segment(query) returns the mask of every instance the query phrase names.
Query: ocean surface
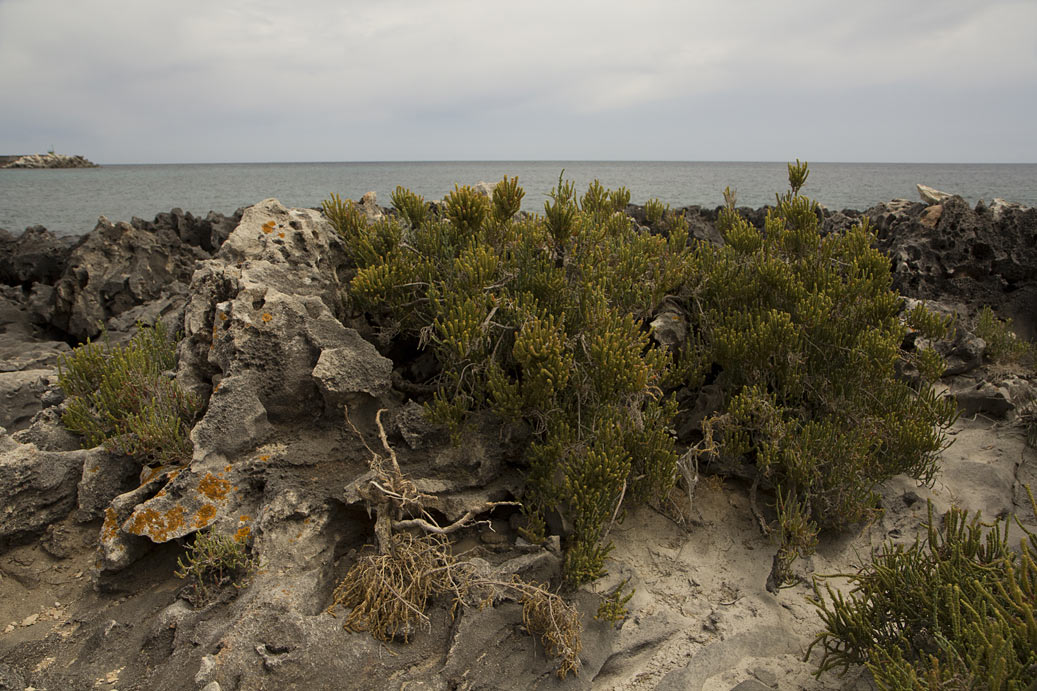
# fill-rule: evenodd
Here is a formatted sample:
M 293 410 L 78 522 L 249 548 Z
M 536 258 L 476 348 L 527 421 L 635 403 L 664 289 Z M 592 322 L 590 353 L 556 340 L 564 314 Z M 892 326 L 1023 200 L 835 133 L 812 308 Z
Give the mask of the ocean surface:
M 203 216 L 211 210 L 226 214 L 272 196 L 291 207 L 316 207 L 333 192 L 355 200 L 373 189 L 381 206 L 390 206 L 390 192 L 399 184 L 429 199 L 440 199 L 457 185 L 499 181 L 504 176 L 517 176 L 526 193 L 523 209 L 542 212 L 544 202 L 564 168 L 565 179 L 575 181 L 579 195 L 594 178 L 609 188 L 627 186 L 634 204 L 656 198 L 675 207 L 696 204 L 714 208 L 722 203 L 722 191 L 727 185 L 737 191 L 738 205 L 757 207 L 774 202 L 774 193 L 784 191 L 788 182 L 785 162 L 672 162 L 520 161 L 512 162 L 412 162 L 108 165 L 93 169 L 41 170 L 0 170 L 0 227 L 17 234 L 29 225 L 42 225 L 59 235 L 77 235 L 90 231 L 101 214 L 113 221 L 128 221 L 134 216 L 147 219 L 176 207 Z M 926 164 L 810 163 L 810 176 L 804 192 L 831 209 L 863 209 L 894 198 L 917 199 L 916 182 L 963 196 L 970 204 L 999 197 L 1037 207 L 1037 164 Z

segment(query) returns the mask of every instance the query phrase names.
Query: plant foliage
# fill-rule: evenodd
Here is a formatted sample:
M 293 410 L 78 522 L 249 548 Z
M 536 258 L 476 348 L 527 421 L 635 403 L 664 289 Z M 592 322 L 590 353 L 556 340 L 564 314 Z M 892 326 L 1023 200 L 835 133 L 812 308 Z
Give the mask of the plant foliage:
M 607 532 L 626 496 L 644 500 L 674 483 L 676 455 L 668 429 L 675 407 L 662 398 L 660 386 L 667 369 L 667 355 L 653 347 L 642 321 L 683 281 L 688 257 L 686 228 L 675 222 L 668 238 L 642 234 L 627 215 L 614 213 L 630 200 L 627 190 L 611 192 L 594 183 L 578 205 L 573 185 L 560 178 L 541 216 L 516 218 L 523 194 L 513 177 L 496 185 L 491 200 L 466 187 L 458 187 L 445 198 L 446 218 L 426 220 L 418 225 L 395 219 L 369 225 L 335 198 L 325 204 L 329 219 L 345 239 L 358 271 L 351 283 L 351 298 L 389 333 L 407 332 L 430 343 L 442 367 L 428 410 L 434 419 L 450 424 L 459 435 L 470 412 L 487 408 L 506 420 L 527 422 L 535 434 L 529 450 L 530 468 L 524 500 L 532 537 L 541 537 L 546 513 L 557 510 L 573 525 L 564 569 L 572 584 L 598 577 L 608 551 Z
M 881 689 L 1027 689 L 1037 682 L 1037 563 L 1037 536 L 1018 524 L 1025 534 L 1017 551 L 1007 540 L 1011 519 L 1007 517 L 988 524 L 954 507 L 937 523 L 930 504 L 927 536 L 908 547 L 887 542 L 871 563 L 851 577 L 852 590 L 846 597 L 828 587 L 824 596 L 815 581 L 815 604 L 826 626 L 806 654 L 819 645 L 821 656 L 819 672 L 834 669 L 844 671 L 854 664 L 866 664 Z
M 246 544 L 233 536 L 218 534 L 211 530 L 205 530 L 197 533 L 184 558 L 178 558 L 178 570 L 174 573 L 179 579 L 190 578 L 197 601 L 206 601 L 215 590 L 229 584 L 237 588 L 242 588 L 247 586 L 258 567 L 258 561 L 249 555 Z
M 59 362 L 59 384 L 69 398 L 62 420 L 66 427 L 84 437 L 84 447 L 90 448 L 102 444 L 112 452 L 138 456 L 161 463 L 179 462 L 189 459 L 192 451 L 188 430 L 197 406 L 168 373 L 176 364 L 175 343 L 168 336 L 164 326 L 159 322 L 151 328 L 140 324 L 134 337 L 124 346 L 114 347 L 104 338 L 101 343 L 88 341 Z
M 808 175 L 807 165 L 789 164 L 790 192 L 778 197 L 760 230 L 736 214 L 734 193 L 725 189 L 726 206 L 719 211 L 718 226 L 726 243 L 720 247 L 702 243 L 695 248 L 694 271 L 684 289 L 694 331 L 682 359 L 682 378 L 694 386 L 713 376 L 724 388 L 725 404 L 707 423 L 711 441 L 715 430 L 719 455 L 748 462 L 755 481 L 774 488 L 779 550 L 772 573 L 772 588 L 788 581 L 792 560 L 813 550 L 818 530 L 865 520 L 877 502 L 872 489 L 882 480 L 901 473 L 929 482 L 937 471 L 936 457 L 947 444 L 944 431 L 956 418 L 954 400 L 937 395 L 931 384 L 943 367 L 935 351 L 905 352 L 901 347 L 910 326 L 901 318 L 902 300 L 892 289 L 889 262 L 871 246 L 872 237 L 866 222 L 844 232 L 821 235 L 816 203 L 798 194 Z M 908 317 L 933 339 L 945 331 L 947 323 L 923 311 Z M 896 367 L 900 360 L 912 360 L 930 379 L 914 385 L 897 378 Z
M 984 306 L 976 318 L 974 333 L 987 343 L 986 356 L 995 363 L 1014 363 L 1034 365 L 1037 361 L 1037 344 L 1019 337 L 1011 330 L 1012 324 L 1012 319 L 1003 320 L 999 319 L 989 306 Z

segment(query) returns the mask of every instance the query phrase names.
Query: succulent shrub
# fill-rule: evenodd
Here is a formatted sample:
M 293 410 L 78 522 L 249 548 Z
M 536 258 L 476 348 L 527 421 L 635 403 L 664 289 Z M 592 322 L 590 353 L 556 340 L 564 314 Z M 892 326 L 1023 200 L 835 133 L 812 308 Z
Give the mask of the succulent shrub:
M 1037 536 L 1019 524 L 1024 534 L 1016 550 L 1007 537 L 1013 519 L 1006 517 L 989 524 L 954 507 L 937 522 L 930 505 L 928 530 L 924 538 L 907 547 L 888 541 L 870 563 L 851 576 L 848 596 L 827 587 L 824 595 L 816 582 L 814 603 L 825 625 L 806 655 L 817 645 L 822 653 L 818 673 L 837 668 L 844 673 L 851 665 L 866 664 L 881 689 L 989 689 L 993 691 L 1032 688 L 1037 681 Z
M 84 447 L 89 448 L 102 444 L 111 451 L 140 457 L 150 462 L 173 463 L 189 460 L 193 447 L 188 437 L 189 426 L 197 409 L 196 403 L 180 389 L 170 372 L 176 365 L 176 343 L 170 339 L 164 326 L 160 322 L 151 327 L 140 325 L 134 337 L 124 346 L 113 347 L 105 338 L 100 343 L 88 341 L 59 362 L 59 384 L 69 399 L 61 419 L 69 430 L 82 435 Z
M 648 225 L 653 226 L 657 225 L 663 218 L 664 214 L 668 211 L 668 205 L 664 205 L 660 200 L 654 198 L 647 201 L 644 206 L 645 216 Z
M 667 354 L 653 347 L 643 323 L 658 304 L 684 280 L 689 256 L 686 227 L 676 221 L 667 237 L 643 235 L 626 215 L 613 213 L 630 198 L 628 191 L 610 192 L 594 182 L 578 205 L 573 185 L 560 178 L 541 216 L 516 217 L 523 194 L 515 179 L 503 179 L 489 199 L 466 187 L 458 187 L 445 198 L 446 217 L 411 224 L 408 216 L 370 224 L 335 197 L 324 204 L 329 219 L 344 238 L 357 268 L 350 286 L 352 299 L 389 333 L 409 334 L 431 345 L 442 368 L 427 408 L 433 419 L 447 423 L 459 435 L 473 410 L 490 410 L 505 420 L 527 424 L 532 429 L 527 486 L 523 498 L 531 539 L 542 537 L 547 514 L 557 511 L 573 528 L 566 545 L 565 574 L 572 584 L 598 577 L 609 548 L 607 534 L 625 499 L 645 500 L 673 484 L 677 457 L 668 427 L 676 410 L 659 389 L 668 368 Z M 407 193 L 398 192 L 402 207 Z
M 756 485 L 772 488 L 777 521 L 773 526 L 779 545 L 769 586 L 778 587 L 790 577 L 789 567 L 796 556 L 811 552 L 819 529 L 843 526 L 866 519 L 877 503 L 873 490 L 878 483 L 901 472 L 929 482 L 937 470 L 937 455 L 948 444 L 944 432 L 956 416 L 954 400 L 938 395 L 931 384 L 942 370 L 942 361 L 933 351 L 907 352 L 902 347 L 909 328 L 918 328 L 930 340 L 943 334 L 948 324 L 922 308 L 902 317 L 902 299 L 892 290 L 889 261 L 871 246 L 872 237 L 865 222 L 849 230 L 821 236 L 816 203 L 798 193 L 808 175 L 807 165 L 789 164 L 790 192 L 778 197 L 761 230 L 752 226 L 734 211 L 735 193 L 725 190 L 726 207 L 719 212 L 718 227 L 726 243 L 721 247 L 699 242 L 684 291 L 693 331 L 680 360 L 683 380 L 694 387 L 709 378 L 721 385 L 725 395 L 722 407 L 704 423 L 721 456 L 744 465 Z M 896 366 L 900 360 L 912 360 L 927 377 L 916 385 L 898 378 Z
M 975 334 L 987 343 L 986 354 L 989 359 L 996 363 L 1013 363 L 1034 365 L 1037 361 L 1037 344 L 1017 336 L 1012 330 L 1012 319 L 1000 320 L 989 306 L 984 306 L 976 318 L 974 329 Z
M 196 598 L 201 602 L 207 600 L 214 591 L 228 584 L 238 588 L 246 587 L 259 566 L 258 559 L 249 555 L 246 542 L 231 535 L 219 534 L 210 529 L 198 532 L 185 555 L 177 560 L 178 568 L 174 573 L 179 579 L 190 578 Z

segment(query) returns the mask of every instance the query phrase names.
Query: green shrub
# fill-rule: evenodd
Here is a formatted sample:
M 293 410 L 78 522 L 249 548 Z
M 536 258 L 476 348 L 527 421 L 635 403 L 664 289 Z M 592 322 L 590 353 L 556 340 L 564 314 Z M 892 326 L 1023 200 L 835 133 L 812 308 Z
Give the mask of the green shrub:
M 413 193 L 401 186 L 397 186 L 391 197 L 392 205 L 403 218 L 412 226 L 416 227 L 422 225 L 428 216 L 428 208 L 423 197 Z M 337 199 L 333 197 L 332 203 Z
M 664 235 L 642 234 L 626 215 L 614 213 L 629 201 L 629 191 L 609 192 L 596 180 L 578 202 L 573 185 L 560 178 L 540 216 L 513 219 L 514 204 L 500 205 L 496 193 L 518 194 L 516 180 L 497 185 L 494 203 L 462 187 L 447 197 L 448 217 L 407 228 L 392 220 L 371 224 L 334 198 L 325 204 L 329 219 L 345 239 L 358 271 L 351 284 L 352 299 L 388 334 L 406 333 L 432 346 L 442 369 L 428 411 L 458 432 L 471 412 L 487 408 L 507 420 L 524 420 L 533 431 L 524 504 L 531 537 L 541 536 L 547 514 L 558 511 L 574 529 L 566 545 L 565 573 L 572 584 L 597 578 L 610 547 L 606 536 L 626 497 L 644 501 L 673 485 L 677 456 L 669 429 L 677 406 L 663 386 L 697 388 L 710 378 L 723 385 L 724 406 L 706 421 L 705 437 L 720 445 L 700 444 L 698 455 L 719 454 L 747 465 L 757 484 L 773 490 L 778 550 L 772 575 L 775 586 L 786 582 L 793 559 L 812 550 L 818 531 L 867 519 L 876 505 L 873 487 L 899 472 L 930 481 L 955 413 L 953 400 L 936 395 L 931 385 L 943 363 L 933 350 L 909 353 L 901 349 L 910 323 L 934 339 L 946 329 L 946 322 L 918 309 L 901 318 L 902 300 L 892 289 L 889 262 L 872 247 L 867 225 L 821 237 L 816 203 L 799 195 L 809 170 L 799 162 L 789 166 L 790 192 L 780 197 L 761 231 L 736 215 L 734 192 L 727 190 L 718 223 L 726 244 L 722 248 L 698 241 L 691 249 L 683 216 L 665 215 Z M 674 361 L 650 341 L 645 323 L 664 298 L 679 292 L 684 298 L 692 333 Z M 927 379 L 913 385 L 896 377 L 897 363 L 909 359 Z
M 188 436 L 188 425 L 198 407 L 167 373 L 176 365 L 175 343 L 170 340 L 163 325 L 158 323 L 153 327 L 138 325 L 137 333 L 126 346 L 114 347 L 105 340 L 101 343 L 87 341 L 59 363 L 59 384 L 69 398 L 61 420 L 68 429 L 82 435 L 87 448 L 103 444 L 112 452 L 139 456 L 161 463 L 180 462 L 190 459 L 192 446 Z
M 975 334 L 987 343 L 986 356 L 995 363 L 1016 363 L 1033 365 L 1037 360 L 1037 344 L 1018 337 L 1011 329 L 1012 319 L 1000 320 L 989 306 L 984 306 L 978 315 L 973 329 Z
M 881 689 L 1027 689 L 1037 682 L 1037 563 L 1037 535 L 1026 530 L 1018 551 L 1012 548 L 1007 537 L 1011 519 L 1006 517 L 989 524 L 956 508 L 946 513 L 939 528 L 930 504 L 928 535 L 908 548 L 887 541 L 873 561 L 851 577 L 852 590 L 846 597 L 826 586 L 826 597 L 815 584 L 815 604 L 826 627 L 807 651 L 808 658 L 815 645 L 822 650 L 818 674 L 835 668 L 844 672 L 854 664 L 866 664 Z
M 213 591 L 227 585 L 232 585 L 236 588 L 242 588 L 247 586 L 258 567 L 257 559 L 249 555 L 245 542 L 230 535 L 221 535 L 211 529 L 197 532 L 191 545 L 187 548 L 186 559 L 178 558 L 177 562 L 179 569 L 174 573 L 179 579 L 190 578 L 198 601 L 208 600 Z
M 663 219 L 664 215 L 668 210 L 668 205 L 664 205 L 659 199 L 655 198 L 647 201 L 644 208 L 646 221 L 649 225 L 654 227 Z
M 792 559 L 812 551 L 819 529 L 843 526 L 866 519 L 878 503 L 872 489 L 883 480 L 903 472 L 926 482 L 934 478 L 938 453 L 947 445 L 944 431 L 956 417 L 954 400 L 936 395 L 930 383 L 942 370 L 942 360 L 932 351 L 908 353 L 901 349 L 908 327 L 899 317 L 903 300 L 892 290 L 889 261 L 873 248 L 866 222 L 847 231 L 820 236 L 816 203 L 798 194 L 808 175 L 807 164 L 789 164 L 790 192 L 778 198 L 761 231 L 734 212 L 734 193 L 725 189 L 726 206 L 719 212 L 718 227 L 726 242 L 722 247 L 698 243 L 691 276 L 685 288 L 693 331 L 680 363 L 683 380 L 695 386 L 713 376 L 726 393 L 723 407 L 705 423 L 716 434 L 721 456 L 748 464 L 753 483 L 774 488 L 779 550 L 772 573 L 772 587 L 788 581 Z M 913 386 L 895 376 L 898 360 L 912 360 L 930 379 Z M 932 338 L 946 331 L 947 322 L 918 312 L 907 316 Z
M 350 286 L 352 298 L 378 325 L 394 333 L 407 333 L 430 342 L 442 367 L 435 396 L 427 405 L 432 418 L 449 424 L 459 435 L 470 412 L 487 408 L 506 420 L 525 421 L 534 432 L 528 455 L 530 465 L 524 504 L 530 520 L 530 537 L 540 538 L 547 512 L 559 511 L 574 527 L 566 549 L 565 573 L 572 584 L 598 577 L 609 548 L 606 536 L 626 497 L 643 500 L 673 485 L 677 456 L 668 430 L 675 406 L 662 398 L 660 387 L 667 369 L 667 355 L 653 347 L 642 321 L 682 282 L 688 257 L 686 228 L 677 223 L 667 239 L 640 233 L 628 217 L 612 212 L 629 193 L 613 194 L 593 183 L 578 207 L 572 185 L 560 179 L 541 217 L 514 219 L 523 194 L 514 178 L 496 186 L 492 203 L 468 188 L 457 188 L 446 198 L 447 216 L 407 229 L 392 221 L 368 225 L 328 201 L 329 218 L 345 239 L 358 271 Z

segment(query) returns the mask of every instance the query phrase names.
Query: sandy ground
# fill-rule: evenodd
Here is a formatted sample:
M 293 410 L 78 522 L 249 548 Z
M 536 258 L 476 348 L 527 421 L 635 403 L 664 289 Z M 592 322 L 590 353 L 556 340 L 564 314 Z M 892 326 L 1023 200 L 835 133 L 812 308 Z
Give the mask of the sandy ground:
M 751 516 L 747 488 L 737 483 L 700 482 L 694 503 L 683 522 L 652 508 L 634 508 L 612 532 L 615 547 L 608 576 L 591 587 L 605 593 L 626 577 L 636 592 L 628 606 L 630 615 L 615 632 L 608 660 L 593 680 L 583 677 L 577 685 L 616 690 L 655 689 L 726 691 L 750 680 L 778 690 L 874 689 L 867 672 L 853 669 L 843 678 L 831 673 L 814 678 L 817 658 L 804 662 L 804 652 L 820 628 L 820 620 L 806 598 L 813 593 L 808 575 L 852 572 L 888 537 L 911 543 L 925 526 L 928 499 L 939 513 L 953 504 L 992 517 L 1007 511 L 1026 517 L 1024 483 L 1037 487 L 1037 451 L 1026 446 L 1022 428 L 979 418 L 959 421 L 952 430 L 954 444 L 944 453 L 943 470 L 931 489 L 904 478 L 894 478 L 881 488 L 884 512 L 879 519 L 850 533 L 823 536 L 816 555 L 796 563 L 803 582 L 773 594 L 764 589 L 774 548 Z M 96 592 L 89 576 L 98 526 L 67 523 L 55 526 L 43 539 L 0 555 L 0 637 L 3 649 L 26 642 L 39 651 L 39 665 L 62 664 L 61 642 L 74 635 L 83 622 L 108 616 L 114 629 L 104 635 L 132 635 L 115 622 L 142 621 L 167 604 L 182 582 L 171 577 L 175 565 L 175 550 L 158 550 L 132 570 L 113 592 Z M 120 662 L 114 659 L 98 666 L 94 689 L 119 689 Z

